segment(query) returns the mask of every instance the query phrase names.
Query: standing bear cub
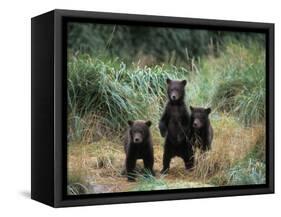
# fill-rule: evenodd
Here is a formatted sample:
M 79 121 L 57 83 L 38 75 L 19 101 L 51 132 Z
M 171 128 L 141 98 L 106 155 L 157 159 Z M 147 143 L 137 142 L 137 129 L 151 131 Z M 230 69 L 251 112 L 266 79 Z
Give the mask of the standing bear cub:
M 182 81 L 167 79 L 167 89 L 168 101 L 165 108 L 164 112 L 160 120 L 159 127 L 162 137 L 165 137 L 164 151 L 163 160 L 163 168 L 160 173 L 167 173 L 169 169 L 171 159 L 176 156 L 181 157 L 184 161 L 186 169 L 190 169 L 193 165 L 193 150 L 190 141 L 190 117 L 184 101 L 185 96 L 185 92 L 186 80 L 182 80 Z
M 129 181 L 135 181 L 135 174 L 134 169 L 135 171 L 136 163 L 137 159 L 142 159 L 144 164 L 144 168 L 148 171 L 153 175 L 155 175 L 153 169 L 154 160 L 153 151 L 153 146 L 149 127 L 151 126 L 151 121 L 135 120 L 137 121 L 128 121 L 129 127 L 125 139 L 125 147 L 124 145 L 126 156 L 125 164 L 128 180 Z
M 190 106 L 191 113 L 192 131 L 192 145 L 201 149 L 202 151 L 206 151 L 210 149 L 213 137 L 213 130 L 209 119 L 209 115 L 211 112 L 211 108 L 204 108 L 194 107 Z

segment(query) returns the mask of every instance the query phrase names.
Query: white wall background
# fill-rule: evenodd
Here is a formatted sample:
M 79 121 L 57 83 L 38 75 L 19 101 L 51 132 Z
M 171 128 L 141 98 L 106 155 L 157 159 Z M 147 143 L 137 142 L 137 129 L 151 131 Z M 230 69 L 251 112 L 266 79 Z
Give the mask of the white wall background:
M 0 216 L 18 216 L 22 215 L 35 216 L 111 216 L 119 215 L 126 216 L 140 216 L 157 215 L 174 216 L 178 215 L 185 216 L 229 216 L 276 216 L 280 211 L 280 173 L 281 155 L 279 158 L 281 136 L 280 131 L 281 123 L 281 102 L 279 96 L 281 89 L 280 60 L 281 18 L 279 0 L 255 1 L 237 0 L 233 1 L 219 0 L 204 1 L 200 0 L 173 0 L 169 1 L 159 0 L 141 0 L 137 1 L 129 0 L 49 0 L 42 1 L 30 0 L 8 0 L 1 0 L 0 5 L 1 10 L 0 30 L 0 141 Z M 55 8 L 113 12 L 176 16 L 202 18 L 267 22 L 275 22 L 276 34 L 275 54 L 276 66 L 275 74 L 276 78 L 276 144 L 276 195 L 245 196 L 221 198 L 145 203 L 73 208 L 53 209 L 29 199 L 30 193 L 30 18 Z

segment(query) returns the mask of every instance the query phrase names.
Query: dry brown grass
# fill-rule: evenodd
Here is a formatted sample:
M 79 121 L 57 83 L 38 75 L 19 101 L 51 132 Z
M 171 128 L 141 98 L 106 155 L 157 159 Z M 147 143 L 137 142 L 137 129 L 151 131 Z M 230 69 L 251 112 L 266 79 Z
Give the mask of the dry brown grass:
M 195 168 L 191 171 L 185 171 L 182 159 L 178 158 L 172 159 L 169 174 L 164 177 L 160 177 L 159 171 L 161 170 L 162 164 L 163 147 L 162 146 L 164 140 L 160 136 L 155 126 L 153 129 L 153 135 L 154 149 L 156 178 L 164 179 L 168 183 L 174 184 L 178 183 L 182 186 L 194 186 L 198 187 L 202 186 L 206 186 L 213 177 L 216 177 L 221 185 L 226 184 L 224 178 L 228 170 L 236 163 L 243 159 L 253 148 L 264 134 L 264 126 L 260 125 L 249 128 L 243 127 L 229 117 L 223 115 L 217 120 L 213 120 L 214 134 L 214 138 L 212 146 L 212 150 L 205 153 L 201 153 L 196 149 L 195 156 Z M 68 184 L 77 182 L 82 184 L 87 187 L 90 193 L 112 192 L 129 191 L 135 188 L 139 184 L 138 181 L 134 183 L 127 182 L 126 178 L 121 174 L 124 167 L 124 161 L 125 155 L 123 149 L 123 144 L 120 138 L 112 138 L 108 136 L 100 139 L 89 144 L 85 143 L 69 144 L 68 153 Z M 144 165 L 139 160 L 137 164 L 141 167 Z
M 94 142 L 99 141 L 104 138 L 107 137 L 113 136 L 117 138 L 120 133 L 121 132 L 117 132 L 116 131 L 114 135 L 109 125 L 111 124 L 105 119 L 103 119 L 101 115 L 94 113 L 90 113 L 81 119 L 79 117 L 72 114 L 67 115 L 71 118 L 68 119 L 68 135 L 72 137 L 73 137 L 72 140 L 81 141 L 78 143 L 85 144 L 90 144 Z
M 212 150 L 208 152 L 202 154 L 199 150 L 196 150 L 195 155 L 196 162 L 194 172 L 194 177 L 203 181 L 203 182 L 208 181 L 209 178 L 214 175 L 223 175 L 231 167 L 237 162 L 243 159 L 254 147 L 256 145 L 260 135 L 263 133 L 263 126 L 256 126 L 251 128 L 228 128 L 220 127 L 220 129 L 217 129 L 214 138 Z

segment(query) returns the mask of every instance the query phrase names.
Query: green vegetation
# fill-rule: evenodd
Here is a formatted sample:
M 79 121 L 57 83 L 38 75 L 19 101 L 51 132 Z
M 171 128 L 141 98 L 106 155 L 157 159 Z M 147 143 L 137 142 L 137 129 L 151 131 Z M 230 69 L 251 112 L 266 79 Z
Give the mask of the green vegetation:
M 119 131 L 124 129 L 128 120 L 135 119 L 150 119 L 153 123 L 157 123 L 161 114 L 166 98 L 166 78 L 179 79 L 186 79 L 189 81 L 187 87 L 187 100 L 189 104 L 201 106 L 211 106 L 213 110 L 226 112 L 232 115 L 248 126 L 252 124 L 260 123 L 264 119 L 265 109 L 265 75 L 264 77 L 265 63 L 263 49 L 253 45 L 254 47 L 250 49 L 238 44 L 229 44 L 221 57 L 217 58 L 211 56 L 204 59 L 191 70 L 180 67 L 165 65 L 142 68 L 136 65 L 127 66 L 126 64 L 117 60 L 118 59 L 105 61 L 85 55 L 77 56 L 70 56 L 68 66 L 68 98 L 69 126 L 75 129 L 69 129 L 69 139 L 82 139 L 83 132 L 90 127 L 88 122 L 93 118 L 97 118 L 102 126 Z
M 90 188 L 98 183 L 100 189 L 108 189 L 105 191 L 138 191 L 209 186 L 256 184 L 265 183 L 265 143 L 264 139 L 265 109 L 265 50 L 264 37 L 260 34 L 202 31 L 198 30 L 166 29 L 162 28 L 140 28 L 124 26 L 101 25 L 87 24 L 82 25 L 77 23 L 69 25 L 68 58 L 68 175 L 68 193 L 73 194 L 94 192 Z M 215 132 L 212 150 L 206 153 L 196 152 L 195 158 L 196 162 L 194 170 L 187 173 L 183 170 L 182 162 L 176 159 L 168 176 L 145 176 L 140 173 L 137 183 L 128 183 L 121 173 L 124 161 L 124 156 L 122 140 L 128 120 L 143 119 L 152 121 L 152 134 L 155 151 L 155 169 L 159 172 L 161 168 L 163 151 L 162 147 L 163 141 L 159 134 L 157 126 L 166 101 L 166 81 L 168 77 L 172 79 L 184 79 L 188 81 L 186 91 L 186 105 L 212 107 L 211 120 Z
M 241 163 L 230 169 L 229 174 L 229 185 L 236 185 L 259 184 L 263 184 L 266 182 L 265 177 L 265 163 L 262 163 L 254 159 L 249 159 L 245 160 Z
M 68 66 L 68 98 L 69 126 L 75 128 L 68 131 L 74 133 L 69 135 L 71 139 L 80 139 L 84 129 L 88 129 L 87 119 L 88 115 L 92 115 L 92 112 L 99 117 L 103 125 L 115 130 L 122 130 L 126 125 L 128 120 L 139 119 L 150 119 L 157 123 L 166 99 L 166 78 L 183 78 L 187 75 L 187 71 L 183 68 L 170 67 L 166 66 L 156 66 L 152 68 L 128 67 L 123 63 L 116 60 L 104 62 L 98 59 L 87 56 L 81 56 L 77 57 L 71 57 Z
M 232 42 L 239 42 L 251 46 L 252 40 L 262 44 L 266 41 L 263 34 L 251 33 L 219 31 L 173 28 L 167 28 L 143 26 L 133 26 L 104 24 L 78 23 L 69 23 L 68 28 L 68 49 L 73 54 L 88 54 L 102 59 L 107 58 L 113 59 L 117 57 L 127 64 L 131 64 L 133 62 L 138 63 L 143 66 L 150 66 L 159 64 L 179 65 L 189 67 L 193 58 L 198 59 L 204 55 L 209 55 L 211 54 L 216 56 L 220 55 L 220 50 L 225 48 L 225 44 Z
M 141 174 L 139 174 L 138 182 L 136 186 L 130 189 L 130 191 L 145 191 L 158 190 L 177 189 L 186 188 L 205 187 L 211 187 L 212 185 L 207 184 L 203 184 L 199 182 L 194 182 L 182 180 L 177 180 L 169 181 L 165 179 L 165 176 L 153 177 L 155 176 L 145 176 Z

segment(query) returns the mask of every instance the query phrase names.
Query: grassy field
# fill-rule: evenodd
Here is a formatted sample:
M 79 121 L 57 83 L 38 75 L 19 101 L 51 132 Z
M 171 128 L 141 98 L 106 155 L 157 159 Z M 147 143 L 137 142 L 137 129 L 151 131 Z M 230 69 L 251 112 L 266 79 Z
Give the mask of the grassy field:
M 264 47 L 253 43 L 247 47 L 238 43 L 230 43 L 221 51 L 219 56 L 209 55 L 197 60 L 190 59 L 186 60 L 191 63 L 189 68 L 178 67 L 164 64 L 148 67 L 135 64 L 127 65 L 116 59 L 99 59 L 86 55 L 69 55 L 68 68 L 68 194 L 75 194 L 168 189 L 179 188 L 208 187 L 226 185 L 240 185 L 265 183 L 265 83 L 265 56 Z M 186 104 L 196 106 L 210 106 L 213 112 L 210 117 L 214 130 L 214 138 L 211 151 L 202 154 L 197 150 L 195 154 L 195 168 L 191 171 L 185 171 L 183 161 L 177 157 L 172 160 L 170 173 L 164 177 L 159 174 L 162 166 L 163 144 L 164 140 L 160 136 L 157 126 L 166 100 L 166 77 L 177 79 L 188 79 Z M 122 174 L 124 163 L 123 136 L 127 126 L 127 120 L 142 119 L 153 121 L 152 132 L 155 154 L 155 163 L 156 177 L 145 178 L 140 168 L 137 182 L 130 184 Z M 142 168 L 141 160 L 137 167 Z

